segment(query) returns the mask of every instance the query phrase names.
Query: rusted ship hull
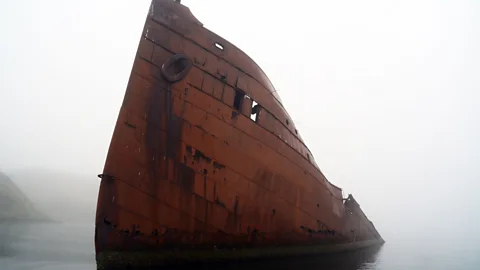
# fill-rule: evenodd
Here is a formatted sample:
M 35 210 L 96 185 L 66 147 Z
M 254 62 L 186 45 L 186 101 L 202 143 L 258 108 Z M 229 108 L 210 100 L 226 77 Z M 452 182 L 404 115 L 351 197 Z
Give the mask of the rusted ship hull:
M 360 248 L 383 243 L 383 239 L 352 197 L 342 199 L 342 190 L 329 182 L 321 172 L 300 136 L 271 83 L 261 69 L 247 55 L 224 39 L 204 28 L 185 6 L 173 0 L 153 0 L 148 14 L 124 98 L 115 127 L 101 181 L 96 215 L 95 242 L 98 264 L 103 265 L 125 262 L 139 264 L 165 261 L 173 257 L 201 259 L 252 257 L 315 252 L 328 252 Z

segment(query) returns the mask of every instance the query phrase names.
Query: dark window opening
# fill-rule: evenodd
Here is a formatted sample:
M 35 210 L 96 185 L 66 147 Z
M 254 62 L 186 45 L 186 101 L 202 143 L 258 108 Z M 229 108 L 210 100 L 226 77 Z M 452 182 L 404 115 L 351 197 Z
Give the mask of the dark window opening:
M 290 120 L 286 119 L 286 124 L 289 125 L 289 121 Z
M 255 121 L 256 123 L 258 119 L 258 114 L 259 106 L 257 102 L 253 101 L 252 100 L 252 104 L 251 117 L 250 115 L 251 120 Z
M 295 132 L 298 136 L 298 131 L 299 130 L 295 129 Z
M 236 110 L 240 111 L 242 107 L 242 103 L 245 96 L 245 93 L 240 90 L 235 90 L 234 104 L 233 105 Z
M 307 152 L 307 158 L 310 162 L 310 156 Z

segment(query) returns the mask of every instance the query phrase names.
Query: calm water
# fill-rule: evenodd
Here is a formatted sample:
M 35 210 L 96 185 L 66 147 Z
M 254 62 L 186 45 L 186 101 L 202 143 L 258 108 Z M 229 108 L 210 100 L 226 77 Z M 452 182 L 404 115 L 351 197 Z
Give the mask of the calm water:
M 391 240 L 387 239 L 387 243 L 379 249 L 350 253 L 340 258 L 335 256 L 284 260 L 273 262 L 260 262 L 213 267 L 208 268 L 231 269 L 246 269 L 250 270 L 259 269 L 300 269 L 304 270 L 313 269 L 357 270 L 378 269 L 416 269 L 465 269 L 480 270 L 480 250 L 477 242 L 463 245 L 446 244 L 441 242 L 416 243 L 411 241 Z M 0 225 L 0 270 L 46 269 L 86 269 L 96 269 L 93 246 L 93 228 L 91 224 L 38 224 L 34 225 Z

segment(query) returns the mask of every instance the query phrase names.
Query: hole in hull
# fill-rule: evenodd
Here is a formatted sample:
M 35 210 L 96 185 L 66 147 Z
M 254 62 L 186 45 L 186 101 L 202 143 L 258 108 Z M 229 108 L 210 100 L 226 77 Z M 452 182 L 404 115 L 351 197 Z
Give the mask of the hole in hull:
M 224 50 L 224 46 L 221 44 L 217 42 L 214 43 L 214 44 L 216 48 L 223 51 Z

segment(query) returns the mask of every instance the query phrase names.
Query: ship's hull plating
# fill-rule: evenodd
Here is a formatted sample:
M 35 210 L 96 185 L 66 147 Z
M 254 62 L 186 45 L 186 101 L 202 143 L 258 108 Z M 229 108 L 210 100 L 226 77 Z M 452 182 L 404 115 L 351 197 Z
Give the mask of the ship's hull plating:
M 99 265 L 126 262 L 141 264 L 166 261 L 170 258 L 199 259 L 281 256 L 290 254 L 347 250 L 383 243 L 383 240 L 352 197 L 342 200 L 342 190 L 325 179 L 299 135 L 269 80 L 257 65 L 238 48 L 203 27 L 183 5 L 170 0 L 157 0 L 152 2 L 110 146 L 101 182 L 96 215 L 95 244 Z M 169 65 L 174 55 L 188 59 L 189 63 L 185 62 Z M 182 70 L 185 74 L 168 75 Z

